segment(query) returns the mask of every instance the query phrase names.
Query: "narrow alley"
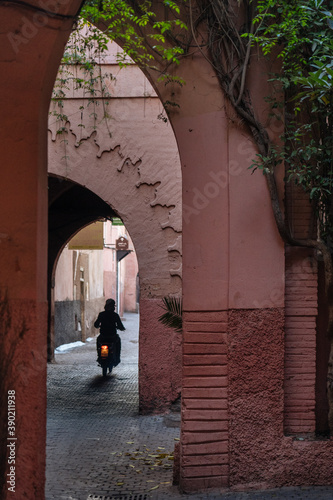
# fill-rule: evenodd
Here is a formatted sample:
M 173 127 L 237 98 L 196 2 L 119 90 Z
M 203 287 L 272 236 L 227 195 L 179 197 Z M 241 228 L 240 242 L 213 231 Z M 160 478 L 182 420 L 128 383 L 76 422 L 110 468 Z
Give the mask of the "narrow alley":
M 181 495 L 172 483 L 173 473 L 173 451 L 180 434 L 179 422 L 180 418 L 179 408 L 165 416 L 140 416 L 138 412 L 138 345 L 139 315 L 126 313 L 124 323 L 126 331 L 120 332 L 122 343 L 122 363 L 104 380 L 96 361 L 95 340 L 61 353 L 56 353 L 56 363 L 48 365 L 48 410 L 47 435 L 46 500 L 106 500 L 189 499 L 269 500 L 297 499 L 328 500 L 333 498 L 333 487 L 301 488 L 285 488 L 271 491 L 235 492 L 215 492 L 191 495 Z
M 56 354 L 56 363 L 48 366 L 47 480 L 46 491 L 46 500 L 101 498 L 104 494 L 112 497 L 122 495 L 127 498 L 134 494 L 143 496 L 158 489 L 162 491 L 169 489 L 172 483 L 173 452 L 175 440 L 179 439 L 179 413 L 168 416 L 138 416 L 138 329 L 139 314 L 126 314 L 124 324 L 127 331 L 121 332 L 122 348 L 122 362 L 106 379 L 102 378 L 101 370 L 96 363 L 95 339 L 71 350 Z

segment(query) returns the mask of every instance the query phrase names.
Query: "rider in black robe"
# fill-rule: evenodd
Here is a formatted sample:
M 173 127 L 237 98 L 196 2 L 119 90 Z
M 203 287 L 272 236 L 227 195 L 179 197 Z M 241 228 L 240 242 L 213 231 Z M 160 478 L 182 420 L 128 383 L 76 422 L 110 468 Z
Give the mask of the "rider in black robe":
M 97 338 L 96 345 L 98 353 L 101 344 L 108 341 L 113 342 L 115 347 L 115 365 L 120 364 L 121 340 L 117 333 L 117 329 L 123 331 L 125 330 L 125 328 L 121 321 L 120 317 L 115 311 L 115 301 L 112 299 L 108 299 L 105 304 L 104 311 L 100 312 L 97 319 L 94 323 L 94 328 L 100 328 L 100 334 Z

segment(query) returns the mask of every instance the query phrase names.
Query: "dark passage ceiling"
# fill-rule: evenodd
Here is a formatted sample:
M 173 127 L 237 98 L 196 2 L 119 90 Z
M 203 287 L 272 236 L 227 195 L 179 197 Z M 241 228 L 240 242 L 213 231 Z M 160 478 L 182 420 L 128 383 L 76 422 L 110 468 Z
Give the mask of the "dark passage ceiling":
M 84 187 L 67 180 L 55 177 L 49 176 L 48 181 L 49 203 L 49 276 L 52 272 L 53 266 L 59 252 L 69 239 L 79 230 L 90 223 L 100 219 L 114 217 L 118 216 L 109 205 L 91 191 Z

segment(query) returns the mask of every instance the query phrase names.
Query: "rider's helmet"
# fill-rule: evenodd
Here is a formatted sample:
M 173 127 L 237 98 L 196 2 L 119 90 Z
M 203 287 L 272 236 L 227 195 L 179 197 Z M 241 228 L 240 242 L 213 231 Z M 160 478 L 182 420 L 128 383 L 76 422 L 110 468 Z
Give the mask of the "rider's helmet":
M 114 310 L 115 308 L 115 300 L 113 299 L 107 299 L 104 307 L 105 310 Z

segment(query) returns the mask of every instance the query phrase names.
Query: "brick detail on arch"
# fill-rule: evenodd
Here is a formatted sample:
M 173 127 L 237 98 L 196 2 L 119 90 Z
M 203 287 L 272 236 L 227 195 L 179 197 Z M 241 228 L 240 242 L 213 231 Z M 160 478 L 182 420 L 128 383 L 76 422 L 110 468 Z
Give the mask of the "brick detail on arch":
M 286 434 L 315 433 L 315 391 L 316 369 L 316 327 L 317 305 L 317 263 L 313 256 L 313 250 L 298 248 L 286 248 L 285 315 L 285 369 L 284 392 L 284 429 Z
M 223 487 L 229 485 L 228 414 L 228 402 L 227 335 L 228 313 L 223 310 L 213 312 L 185 312 L 183 330 L 183 372 L 182 405 L 183 421 L 181 449 L 181 489 L 187 492 L 205 488 Z

